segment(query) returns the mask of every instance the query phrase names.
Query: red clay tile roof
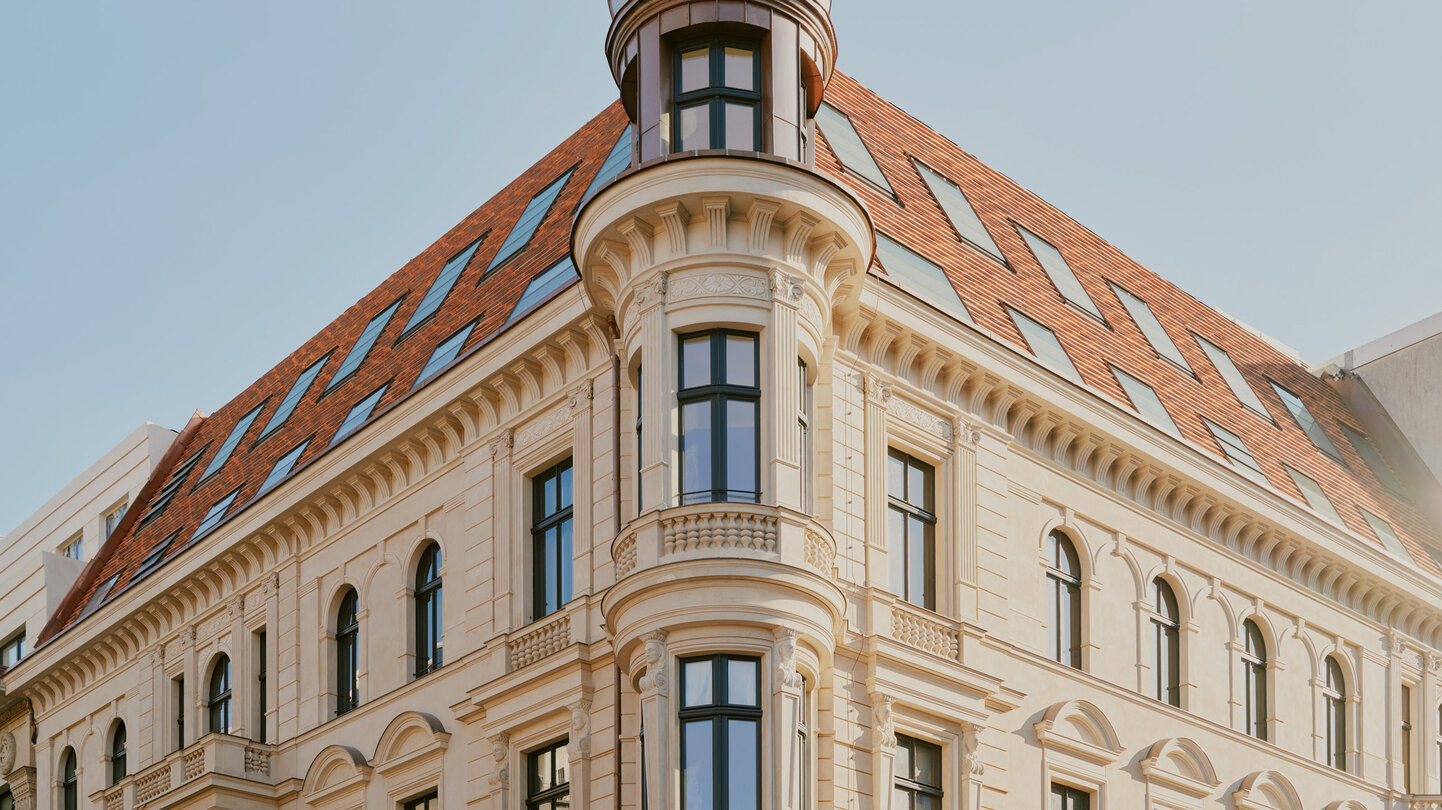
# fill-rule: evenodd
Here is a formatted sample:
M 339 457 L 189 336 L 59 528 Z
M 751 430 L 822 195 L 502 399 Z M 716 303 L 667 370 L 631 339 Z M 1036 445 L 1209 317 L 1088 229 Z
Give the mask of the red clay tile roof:
M 1357 506 L 1388 519 L 1422 570 L 1442 574 L 1426 548 L 1442 545 L 1418 510 L 1384 490 L 1338 426 L 1339 421 L 1361 431 L 1361 422 L 1335 390 L 1259 337 L 1137 264 L 1093 233 L 844 75 L 836 74 L 826 99 L 847 114 L 895 190 L 895 198 L 844 169 L 829 148 L 817 148 L 817 168 L 842 179 L 870 208 L 877 228 L 943 267 L 978 323 L 1026 355 L 1030 353 L 1004 307 L 1014 307 L 1054 330 L 1088 386 L 1124 403 L 1129 401 L 1107 366 L 1112 363 L 1152 386 L 1184 437 L 1227 464 L 1202 416 L 1241 436 L 1277 490 L 1302 503 L 1283 462 L 1318 480 L 1351 530 L 1380 546 Z M 153 494 L 178 464 L 202 447 L 207 454 L 159 517 L 124 526 L 111 537 L 41 636 L 42 643 L 77 622 L 91 593 L 110 576 L 118 576 L 112 595 L 126 589 L 151 548 L 180 532 L 166 558 L 180 554 L 211 505 L 238 488 L 228 521 L 250 504 L 276 460 L 312 436 L 297 469 L 321 456 L 352 405 L 391 380 L 377 413 L 406 397 L 435 345 L 475 318 L 480 318 L 464 352 L 472 351 L 501 330 L 529 280 L 567 254 L 572 215 L 626 122 L 619 102 L 612 105 L 245 391 L 204 421 L 155 475 Z M 1006 257 L 1009 268 L 960 240 L 912 162 L 912 157 L 959 185 Z M 478 280 L 532 196 L 570 168 L 577 169 L 528 246 L 479 285 Z M 1048 240 L 1061 252 L 1103 314 L 1106 325 L 1063 300 L 1021 238 L 1017 224 Z M 397 345 L 396 338 L 445 262 L 483 235 L 485 239 L 436 315 Z M 1158 356 L 1109 287 L 1110 279 L 1147 302 L 1198 376 Z M 1227 350 L 1274 416 L 1269 422 L 1240 404 L 1195 341 L 1192 332 Z M 331 374 L 369 320 L 399 298 L 402 303 L 355 376 L 321 397 Z M 1272 379 L 1303 397 L 1344 457 L 1345 466 L 1320 453 L 1289 415 L 1267 382 Z M 333 350 L 335 354 L 284 425 L 259 442 L 255 439 L 300 372 Z M 238 419 L 260 404 L 263 409 L 230 459 L 210 480 L 194 483 Z M 139 501 L 131 509 L 138 516 L 148 505 Z

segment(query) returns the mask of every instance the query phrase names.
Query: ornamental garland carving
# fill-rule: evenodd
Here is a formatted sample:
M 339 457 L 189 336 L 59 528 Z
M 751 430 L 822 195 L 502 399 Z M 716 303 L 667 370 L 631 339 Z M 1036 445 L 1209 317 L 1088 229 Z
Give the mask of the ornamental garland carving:
M 524 448 L 538 441 L 554 435 L 571 424 L 573 418 L 568 409 L 554 408 L 538 417 L 514 435 L 514 446 Z
M 916 427 L 941 438 L 949 442 L 953 435 L 953 427 L 951 421 L 922 408 L 901 397 L 891 397 L 888 411 L 900 419 Z
M 771 286 L 767 279 L 753 275 L 729 273 L 714 273 L 705 275 L 689 275 L 670 281 L 668 300 L 673 302 L 708 296 L 728 295 L 768 300 L 771 296 Z

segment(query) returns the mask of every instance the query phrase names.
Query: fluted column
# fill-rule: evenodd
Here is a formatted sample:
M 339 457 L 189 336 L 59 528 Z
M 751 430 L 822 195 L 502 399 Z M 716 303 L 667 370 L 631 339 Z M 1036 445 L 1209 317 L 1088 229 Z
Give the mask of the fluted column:
M 891 385 L 872 374 L 861 377 L 864 397 L 865 484 L 866 494 L 866 544 L 867 548 L 866 583 L 868 587 L 887 589 L 889 585 L 888 551 L 886 533 L 887 507 L 886 470 L 888 447 L 886 432 L 886 409 L 892 395 Z

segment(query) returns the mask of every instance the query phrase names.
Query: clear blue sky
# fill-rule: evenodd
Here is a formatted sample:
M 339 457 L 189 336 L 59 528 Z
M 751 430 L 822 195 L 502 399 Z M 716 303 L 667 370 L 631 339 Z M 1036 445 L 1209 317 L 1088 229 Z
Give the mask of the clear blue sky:
M 616 97 L 601 51 L 608 18 L 605 0 L 151 2 L 8 2 L 0 30 L 0 480 L 0 532 L 7 532 L 145 419 L 180 428 L 193 410 L 219 407 Z M 1442 270 L 1434 243 L 1442 216 L 1442 108 L 1436 103 L 1442 4 L 1428 0 L 1223 0 L 1199 4 L 1125 1 L 834 0 L 841 68 L 1203 300 L 1295 347 L 1314 363 L 1442 309 Z

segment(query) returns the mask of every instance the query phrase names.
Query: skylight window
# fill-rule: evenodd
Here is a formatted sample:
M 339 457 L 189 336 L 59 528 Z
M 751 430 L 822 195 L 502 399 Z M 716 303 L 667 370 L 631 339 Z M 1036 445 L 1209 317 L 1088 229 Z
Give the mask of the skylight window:
M 330 357 L 329 353 L 301 372 L 261 433 L 260 438 L 264 438 L 280 427 L 294 410 L 324 366 Z
M 1063 298 L 1097 318 L 1106 321 L 1101 313 L 1076 276 L 1073 270 L 1059 251 L 1050 243 L 1023 227 L 1018 226 L 1019 231 L 1043 269 Z
M 968 199 L 959 187 L 941 175 L 920 164 L 916 164 L 919 173 L 930 189 L 958 234 L 967 242 L 979 248 L 1001 262 L 1005 259 Z
M 1112 371 L 1135 408 L 1149 422 L 1178 438 L 1182 438 L 1180 432 L 1153 388 L 1120 368 L 1112 365 Z
M 1315 419 L 1303 400 L 1289 390 L 1272 381 L 1271 385 L 1287 409 L 1302 429 L 1322 452 L 1339 461 L 1341 456 L 1326 434 L 1320 423 Z
M 1269 485 L 1267 477 L 1243 441 L 1238 435 L 1203 417 L 1204 422 L 1221 447 L 1225 455 L 1238 471 L 1260 484 Z
M 1404 560 L 1413 561 L 1412 557 L 1391 526 L 1386 520 L 1359 506 L 1359 510 L 1377 537 L 1392 554 Z
M 402 300 L 398 299 L 379 314 L 373 317 L 348 353 L 325 390 L 331 390 L 347 379 L 361 366 L 369 352 L 387 325 Z
M 599 169 L 595 177 L 584 194 L 583 199 L 587 199 L 630 166 L 632 142 L 631 129 L 628 124 L 623 130 L 618 140 Z
M 926 303 L 931 304 L 965 322 L 974 324 L 973 320 L 945 272 L 941 267 L 882 233 L 877 232 L 877 255 L 887 273 L 893 281 Z
M 484 240 L 484 235 L 453 257 L 445 264 L 402 331 L 402 336 L 407 335 L 436 312 L 442 304 L 480 245 Z
M 177 467 L 150 503 L 146 511 L 142 516 L 138 526 L 142 527 L 161 514 L 184 484 L 188 476 L 196 465 L 207 448 L 202 448 Z
M 177 531 L 159 542 L 153 547 L 142 561 L 131 581 L 133 581 L 146 574 L 159 565 L 172 545 L 181 533 Z
M 823 101 L 817 112 L 816 119 L 838 159 L 845 168 L 870 181 L 894 196 L 894 192 L 882 171 L 846 115 Z
M 574 170 L 569 170 L 538 193 L 532 198 L 494 257 L 483 276 L 490 273 L 526 246 L 559 195 Z
M 231 507 L 239 494 L 241 488 L 237 488 L 215 503 L 206 514 L 191 538 L 192 541 L 208 533 L 219 524 Z
M 1283 465 L 1311 508 L 1321 516 L 1341 526 L 1343 522 L 1333 505 L 1320 486 L 1314 479 L 1289 466 Z
M 202 481 L 208 479 L 224 465 L 251 425 L 260 412 L 262 405 L 251 410 L 240 418 L 205 470 L 202 476 Z
M 1044 365 L 1075 383 L 1082 384 L 1082 378 L 1052 330 L 1018 311 L 1008 308 L 1012 319 L 1036 358 Z
M 1270 421 L 1270 414 L 1254 390 L 1247 382 L 1227 352 L 1204 338 L 1194 335 L 1197 342 L 1239 401 L 1248 408 Z
M 332 443 L 338 442 L 358 428 L 368 420 L 380 400 L 388 388 L 389 382 L 374 391 L 355 405 L 349 412 L 333 438 Z
M 1339 423 L 1343 432 L 1351 442 L 1359 454 L 1383 486 L 1395 493 L 1405 493 L 1406 489 L 1400 480 L 1375 446 L 1366 436 L 1344 423 Z
M 1146 302 L 1113 282 L 1111 287 L 1124 307 L 1157 353 L 1190 373 L 1192 369 Z
M 306 439 L 279 459 L 277 461 L 259 489 L 259 493 L 264 493 L 288 477 L 297 462 L 309 444 L 310 439 Z
M 417 385 L 429 379 L 452 362 L 459 354 L 462 348 L 469 337 L 476 323 L 473 321 L 438 345 L 422 370 L 417 380 Z
M 567 256 L 531 280 L 509 316 L 508 320 L 513 320 L 544 300 L 551 294 L 579 277 L 572 262 L 571 258 Z
M 78 619 L 83 619 L 91 614 L 105 602 L 118 579 L 119 575 L 115 574 L 108 578 L 97 587 L 92 593 Z

